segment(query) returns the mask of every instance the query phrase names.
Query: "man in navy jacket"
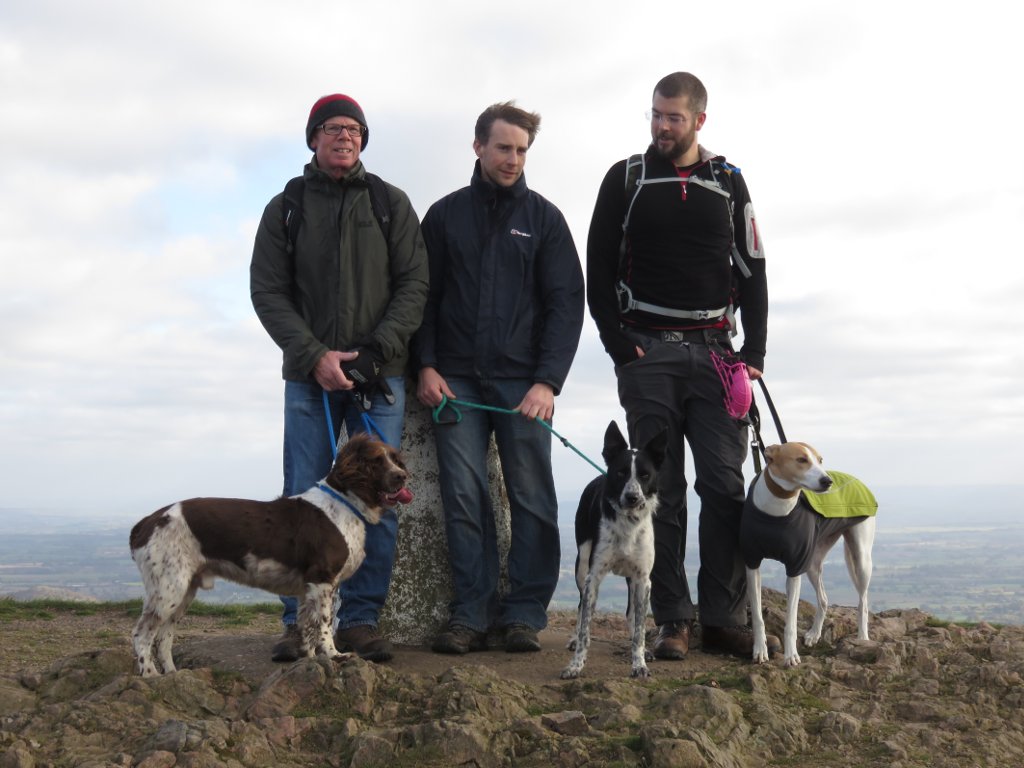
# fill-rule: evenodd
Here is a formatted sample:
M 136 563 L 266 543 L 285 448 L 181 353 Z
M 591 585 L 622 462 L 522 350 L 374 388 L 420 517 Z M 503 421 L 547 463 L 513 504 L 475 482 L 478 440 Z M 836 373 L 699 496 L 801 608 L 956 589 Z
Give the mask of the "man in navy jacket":
M 560 563 L 557 503 L 551 470 L 551 433 L 533 419 L 552 420 L 555 396 L 560 392 L 577 348 L 583 322 L 584 284 L 578 254 L 564 217 L 554 205 L 527 187 L 523 173 L 527 152 L 539 130 L 540 117 L 508 103 L 491 105 L 477 120 L 473 146 L 478 159 L 470 185 L 445 196 L 431 207 L 422 223 L 430 264 L 430 293 L 415 347 L 419 368 L 418 400 L 433 408 L 446 397 L 519 412 L 517 416 L 463 406 L 459 423 L 437 426 L 435 433 L 454 595 L 448 629 L 436 638 L 432 649 L 445 654 L 483 649 L 489 627 L 505 628 L 505 648 L 511 652 L 540 650 L 536 632 L 547 625 L 546 610 L 557 583 Z M 495 437 L 510 504 L 512 539 L 508 562 L 509 594 L 498 600 L 499 567 L 495 520 L 488 489 L 486 457 L 491 432 Z

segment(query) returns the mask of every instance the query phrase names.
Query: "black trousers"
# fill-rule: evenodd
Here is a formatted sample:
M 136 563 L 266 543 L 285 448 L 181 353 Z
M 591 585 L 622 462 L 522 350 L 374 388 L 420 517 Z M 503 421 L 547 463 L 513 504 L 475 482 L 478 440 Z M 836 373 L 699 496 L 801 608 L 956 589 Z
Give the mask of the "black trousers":
M 655 550 L 651 606 L 656 624 L 697 618 L 684 567 L 687 517 L 684 439 L 689 444 L 695 467 L 695 490 L 700 499 L 699 530 L 700 567 L 697 580 L 700 623 L 713 627 L 747 624 L 745 567 L 738 548 L 740 524 L 746 489 L 741 468 L 746 457 L 748 437 L 746 423 L 731 418 L 724 408 L 722 386 L 711 360 L 708 345 L 696 342 L 666 342 L 639 334 L 631 334 L 646 354 L 642 358 L 616 369 L 620 402 L 625 411 L 631 442 L 640 447 L 666 425 L 669 431 L 668 454 L 659 474 L 659 506 L 654 522 Z

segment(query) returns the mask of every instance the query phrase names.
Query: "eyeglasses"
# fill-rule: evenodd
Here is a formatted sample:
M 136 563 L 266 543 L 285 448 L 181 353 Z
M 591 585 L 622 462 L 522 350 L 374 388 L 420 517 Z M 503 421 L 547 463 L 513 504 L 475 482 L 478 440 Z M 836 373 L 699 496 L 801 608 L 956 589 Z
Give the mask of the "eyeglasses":
M 344 131 L 349 137 L 356 138 L 363 136 L 366 131 L 366 127 L 360 124 L 350 124 L 346 125 L 340 124 L 324 124 L 318 127 L 326 134 L 333 136 L 339 135 Z
M 664 114 L 655 110 L 648 110 L 645 114 L 646 118 L 652 122 L 661 123 L 663 120 L 668 122 L 670 126 L 679 127 L 685 123 L 686 119 L 685 115 L 675 114 Z

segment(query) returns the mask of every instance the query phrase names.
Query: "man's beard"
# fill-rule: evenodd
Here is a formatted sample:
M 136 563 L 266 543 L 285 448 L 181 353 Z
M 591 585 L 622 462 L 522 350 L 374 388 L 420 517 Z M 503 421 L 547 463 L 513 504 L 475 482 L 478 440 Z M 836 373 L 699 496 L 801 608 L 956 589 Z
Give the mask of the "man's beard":
M 657 137 L 654 143 L 654 147 L 657 154 L 666 160 L 674 163 L 682 159 L 696 142 L 696 132 L 694 131 L 677 140 L 673 140 L 671 144 L 667 148 L 663 149 L 659 143 L 663 137 Z

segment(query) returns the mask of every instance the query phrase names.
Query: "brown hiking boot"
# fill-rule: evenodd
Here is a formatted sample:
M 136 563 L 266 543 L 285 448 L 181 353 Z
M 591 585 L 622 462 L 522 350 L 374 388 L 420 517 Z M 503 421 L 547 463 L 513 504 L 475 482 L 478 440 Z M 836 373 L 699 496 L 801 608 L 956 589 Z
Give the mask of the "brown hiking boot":
M 271 657 L 273 662 L 289 662 L 296 661 L 299 657 L 301 650 L 301 638 L 299 628 L 294 624 L 285 625 L 285 629 L 280 639 L 273 647 Z
M 474 651 L 487 650 L 487 636 L 485 632 L 480 632 L 458 624 L 451 624 L 447 629 L 436 637 L 431 647 L 432 652 L 447 654 L 464 654 Z
M 353 651 L 363 659 L 372 662 L 382 662 L 390 660 L 393 656 L 393 647 L 389 640 L 381 635 L 376 627 L 368 624 L 362 624 L 343 629 L 339 628 L 333 637 L 336 648 L 339 652 Z
M 753 633 L 751 628 L 747 626 L 716 627 L 704 625 L 702 629 L 702 649 L 705 653 L 731 655 L 743 658 L 751 658 L 753 653 Z M 766 641 L 769 657 L 781 652 L 782 648 L 779 638 L 770 634 L 766 634 Z
M 652 646 L 653 653 L 655 658 L 665 660 L 683 660 L 688 653 L 691 635 L 691 622 L 683 620 L 659 625 Z
M 524 624 L 511 624 L 506 627 L 505 644 L 505 650 L 510 653 L 533 652 L 541 651 L 541 647 L 536 630 Z

